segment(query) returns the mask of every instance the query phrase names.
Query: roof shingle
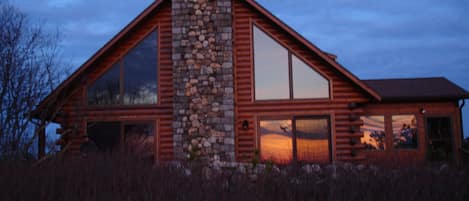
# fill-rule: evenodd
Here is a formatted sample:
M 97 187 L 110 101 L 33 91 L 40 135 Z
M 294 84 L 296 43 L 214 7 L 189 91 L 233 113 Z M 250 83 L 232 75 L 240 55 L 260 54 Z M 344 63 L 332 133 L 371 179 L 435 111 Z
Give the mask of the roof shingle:
M 434 77 L 430 78 L 419 78 L 397 79 L 388 79 L 366 80 L 362 81 L 374 90 L 381 96 L 383 101 L 427 101 L 450 100 L 455 100 L 469 98 L 469 93 L 464 89 L 443 77 Z

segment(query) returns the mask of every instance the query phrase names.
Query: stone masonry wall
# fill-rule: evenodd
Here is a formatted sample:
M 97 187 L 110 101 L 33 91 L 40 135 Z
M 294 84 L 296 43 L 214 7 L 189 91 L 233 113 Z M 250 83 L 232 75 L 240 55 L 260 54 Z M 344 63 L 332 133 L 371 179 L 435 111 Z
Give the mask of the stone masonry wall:
M 172 0 L 172 32 L 173 48 L 172 52 L 173 68 L 173 80 L 175 92 L 173 122 L 175 159 L 182 160 L 199 160 L 207 162 L 224 161 L 235 161 L 234 115 L 232 37 L 232 19 L 231 0 Z

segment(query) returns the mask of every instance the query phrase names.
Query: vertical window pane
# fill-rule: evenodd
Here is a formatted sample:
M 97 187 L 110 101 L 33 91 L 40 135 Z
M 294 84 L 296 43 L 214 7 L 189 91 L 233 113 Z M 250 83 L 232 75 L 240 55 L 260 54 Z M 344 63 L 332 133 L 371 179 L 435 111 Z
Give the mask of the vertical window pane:
M 120 144 L 121 140 L 120 135 L 120 122 L 92 122 L 87 124 L 87 133 L 89 140 L 93 142 L 97 147 L 99 151 L 104 152 L 118 151 Z
M 293 89 L 293 94 L 294 98 L 329 98 L 329 81 L 306 64 L 294 55 L 292 55 Z
M 295 129 L 296 138 L 297 158 L 300 161 L 329 162 L 330 158 L 329 141 L 330 131 L 328 119 L 297 119 L 295 122 L 296 131 Z
M 289 82 L 288 51 L 269 36 L 255 26 L 253 27 L 254 35 L 254 52 L 255 86 L 255 94 L 256 100 L 281 99 L 290 99 Z
M 393 144 L 395 148 L 417 148 L 417 134 L 416 119 L 415 115 L 394 115 L 392 117 L 393 139 Z
M 154 128 L 153 124 L 143 123 L 137 123 L 133 124 L 128 124 L 124 125 L 124 132 L 126 147 L 126 151 L 133 153 L 135 153 L 140 156 L 151 159 L 154 155 Z
M 277 163 L 287 163 L 291 161 L 293 156 L 292 151 L 292 127 L 291 120 L 264 120 L 260 122 L 260 156 L 262 160 L 271 160 Z
M 120 94 L 120 86 L 119 82 L 120 78 L 120 62 L 118 62 L 107 71 L 104 75 L 99 78 L 88 88 L 87 93 L 88 104 L 90 105 L 119 104 Z
M 363 133 L 363 137 L 361 139 L 361 143 L 364 144 L 366 149 L 369 150 L 384 150 L 386 149 L 385 138 L 385 127 L 384 116 L 364 116 L 360 118 L 363 122 L 363 125 L 361 127 L 361 132 Z
M 124 104 L 153 104 L 157 102 L 157 32 L 155 31 L 150 34 L 127 54 L 124 59 Z

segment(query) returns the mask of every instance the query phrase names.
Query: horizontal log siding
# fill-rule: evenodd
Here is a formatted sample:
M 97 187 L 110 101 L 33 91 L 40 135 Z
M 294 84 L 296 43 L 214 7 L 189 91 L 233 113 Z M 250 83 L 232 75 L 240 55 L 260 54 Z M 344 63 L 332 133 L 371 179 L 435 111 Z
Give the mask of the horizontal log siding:
M 348 107 L 349 102 L 364 103 L 369 100 L 359 88 L 311 51 L 297 41 L 245 3 L 240 1 L 234 1 L 233 5 L 234 15 L 234 43 L 235 71 L 236 125 L 236 151 L 238 161 L 248 161 L 252 159 L 255 151 L 258 147 L 256 129 L 258 118 L 265 116 L 302 115 L 330 115 L 331 119 L 332 141 L 332 148 L 333 160 L 353 160 L 364 159 L 364 155 L 351 156 L 352 149 L 361 149 L 363 145 L 350 145 L 351 138 L 360 138 L 360 133 L 350 133 L 350 126 L 360 126 L 362 121 L 349 121 L 349 114 L 363 114 L 363 109 L 358 108 L 351 111 Z M 253 98 L 254 91 L 253 86 L 254 77 L 253 72 L 252 42 L 251 23 L 254 22 L 265 30 L 284 45 L 295 54 L 304 58 L 320 72 L 330 78 L 331 88 L 331 100 L 326 100 L 271 101 L 255 102 Z M 249 129 L 243 129 L 242 124 L 243 120 L 248 120 L 249 124 Z
M 172 115 L 173 102 L 172 61 L 171 57 L 172 51 L 171 22 L 171 4 L 168 2 L 159 9 L 155 11 L 142 21 L 120 41 L 93 64 L 85 74 L 84 83 L 80 84 L 63 108 L 65 116 L 56 120 L 60 122 L 63 128 L 68 129 L 79 127 L 79 135 L 72 139 L 71 152 L 73 155 L 79 153 L 80 144 L 86 140 L 84 136 L 86 122 L 99 121 L 141 121 L 139 120 L 153 121 L 157 120 L 156 130 L 158 137 L 157 153 L 160 160 L 171 160 L 173 156 Z M 86 105 L 86 86 L 91 84 L 140 41 L 155 27 L 159 29 L 158 70 L 158 96 L 159 102 L 157 105 L 135 106 L 110 106 L 102 107 Z

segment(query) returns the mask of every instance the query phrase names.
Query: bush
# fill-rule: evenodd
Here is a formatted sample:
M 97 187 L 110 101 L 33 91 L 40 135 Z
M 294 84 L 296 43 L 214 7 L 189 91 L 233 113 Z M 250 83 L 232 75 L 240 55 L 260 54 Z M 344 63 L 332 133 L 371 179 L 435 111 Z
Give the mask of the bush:
M 467 200 L 469 185 L 468 171 L 446 167 L 442 168 L 434 168 L 428 167 L 395 169 L 379 168 L 368 166 L 324 166 L 313 171 L 306 171 L 289 167 L 285 168 L 280 171 L 270 171 L 259 174 L 255 180 L 251 176 L 233 172 L 213 175 L 209 180 L 204 175 L 203 168 L 186 169 L 177 165 L 163 164 L 156 165 L 141 161 L 131 156 L 95 156 L 84 159 L 54 160 L 37 165 L 23 161 L 0 161 L 0 200 L 7 201 L 13 200 L 34 201 L 106 201 L 173 200 L 207 201 L 232 200 L 241 201 L 260 200 L 265 201 L 276 200 L 280 201 L 293 200 L 355 200 L 360 201 L 375 200 L 403 200 L 407 201 L 416 200 L 450 200 L 454 201 Z

